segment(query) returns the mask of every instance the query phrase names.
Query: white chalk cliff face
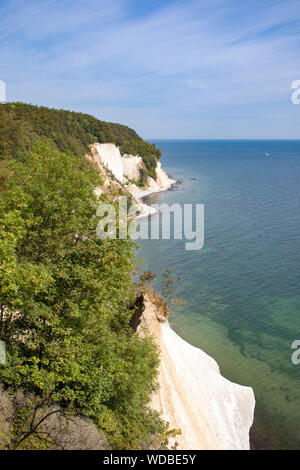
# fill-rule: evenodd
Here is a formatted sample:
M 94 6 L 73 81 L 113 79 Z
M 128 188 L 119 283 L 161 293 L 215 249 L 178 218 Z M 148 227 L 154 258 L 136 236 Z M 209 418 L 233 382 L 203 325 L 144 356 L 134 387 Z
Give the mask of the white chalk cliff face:
M 171 442 L 171 446 L 177 441 L 178 449 L 191 450 L 249 450 L 249 431 L 253 421 L 255 402 L 254 394 L 252 388 L 239 385 L 231 382 L 223 377 L 215 360 L 199 349 L 191 345 L 178 336 L 170 327 L 169 322 L 159 322 L 156 307 L 146 298 L 145 307 L 138 330 L 139 334 L 149 334 L 153 336 L 160 349 L 160 357 L 159 378 L 160 390 L 153 395 L 151 406 L 160 413 L 163 420 L 170 423 L 170 429 L 176 428 L 181 430 L 181 435 L 177 435 Z
M 176 181 L 169 178 L 169 177 L 165 171 L 161 168 L 161 164 L 160 160 L 157 164 L 156 171 L 156 182 L 159 187 L 169 189 Z
M 140 178 L 140 173 L 141 171 L 144 167 L 142 158 L 140 156 L 130 155 L 123 155 L 122 157 L 123 171 L 123 175 L 129 180 L 134 181 L 138 181 Z
M 93 145 L 97 152 L 99 157 L 104 165 L 108 168 L 117 180 L 122 184 L 124 180 L 123 175 L 123 166 L 120 151 L 116 145 L 112 143 L 107 143 L 101 144 L 97 143 Z

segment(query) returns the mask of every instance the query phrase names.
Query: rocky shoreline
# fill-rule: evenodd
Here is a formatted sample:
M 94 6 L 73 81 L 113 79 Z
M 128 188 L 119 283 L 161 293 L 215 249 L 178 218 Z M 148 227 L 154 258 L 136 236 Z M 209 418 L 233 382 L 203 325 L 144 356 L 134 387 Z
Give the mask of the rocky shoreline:
M 129 191 L 134 197 L 138 203 L 141 209 L 141 214 L 137 217 L 138 219 L 154 215 L 159 211 L 153 208 L 145 202 L 145 199 L 152 194 L 169 190 L 177 183 L 177 180 L 171 179 L 167 174 L 161 167 L 160 161 L 156 169 L 156 173 L 157 177 L 155 182 L 152 178 L 148 178 L 148 186 L 145 188 L 139 188 L 135 185 L 130 185 L 128 189 Z

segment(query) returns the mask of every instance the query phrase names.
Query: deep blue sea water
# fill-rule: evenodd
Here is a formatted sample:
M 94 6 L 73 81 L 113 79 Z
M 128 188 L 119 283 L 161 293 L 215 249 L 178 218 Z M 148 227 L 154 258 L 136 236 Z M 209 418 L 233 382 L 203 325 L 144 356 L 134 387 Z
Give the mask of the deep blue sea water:
M 139 242 L 144 263 L 143 269 L 151 269 L 156 275 L 170 267 L 180 279 L 177 294 L 185 300 L 184 305 L 172 309 L 170 321 L 175 331 L 192 344 L 202 349 L 216 359 L 224 376 L 233 381 L 253 387 L 257 402 L 254 428 L 256 438 L 263 447 L 280 448 L 300 448 L 300 365 L 296 366 L 291 363 L 291 343 L 300 337 L 300 141 L 165 141 L 153 141 L 163 152 L 162 165 L 169 174 L 183 182 L 171 191 L 153 195 L 148 198 L 148 203 L 201 203 L 205 205 L 205 247 L 199 251 L 185 251 L 185 240 L 147 240 Z

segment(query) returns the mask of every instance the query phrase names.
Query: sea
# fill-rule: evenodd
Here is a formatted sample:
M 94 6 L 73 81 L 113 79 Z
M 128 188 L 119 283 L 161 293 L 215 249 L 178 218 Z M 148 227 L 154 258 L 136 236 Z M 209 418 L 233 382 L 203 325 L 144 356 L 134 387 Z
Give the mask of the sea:
M 170 322 L 173 329 L 188 342 L 208 353 L 218 362 L 222 375 L 230 380 L 253 388 L 256 399 L 255 419 L 251 432 L 251 449 L 300 449 L 300 365 L 297 360 L 297 349 L 292 348 L 300 338 L 300 141 L 271 140 L 150 140 L 163 151 L 162 166 L 178 182 L 171 190 L 151 195 L 145 200 L 149 204 L 204 204 L 204 246 L 201 250 L 187 251 L 185 239 L 155 240 L 139 240 L 139 256 L 143 259 L 142 270 L 150 270 L 157 275 L 153 286 L 160 291 L 162 287 L 162 272 L 171 268 L 173 276 L 178 277 L 173 295 L 183 301 L 171 306 Z

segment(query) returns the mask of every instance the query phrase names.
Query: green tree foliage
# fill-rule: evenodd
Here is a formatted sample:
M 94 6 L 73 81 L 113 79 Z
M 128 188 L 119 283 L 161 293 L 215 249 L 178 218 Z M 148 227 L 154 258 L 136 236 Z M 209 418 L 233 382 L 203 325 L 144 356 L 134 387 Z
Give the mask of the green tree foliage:
M 9 157 L 4 150 L 15 144 L 2 142 L 2 154 L 6 156 L 3 167 L 0 197 L 0 339 L 6 342 L 7 363 L 0 366 L 0 377 L 6 388 L 13 390 L 22 389 L 39 396 L 51 391 L 54 402 L 63 408 L 74 408 L 93 420 L 100 430 L 104 431 L 114 448 L 137 448 L 155 435 L 160 436 L 164 428 L 157 414 L 147 408 L 149 396 L 154 389 L 158 362 L 157 351 L 151 340 L 139 338 L 129 327 L 136 295 L 131 273 L 135 265 L 132 242 L 116 240 L 99 240 L 96 235 L 96 199 L 93 192 L 99 176 L 86 160 L 70 153 L 57 150 L 59 140 L 52 146 L 43 141 L 30 144 L 26 153 L 18 147 L 16 160 Z M 44 113 L 49 133 L 57 129 Z M 38 108 L 35 132 L 39 129 L 42 110 Z M 35 139 L 29 131 L 26 135 L 25 143 Z M 34 122 L 34 108 L 18 105 L 31 112 Z M 73 120 L 73 113 L 68 113 L 68 119 Z M 22 133 L 22 127 L 17 126 L 17 132 Z
M 146 174 L 155 178 L 155 169 L 157 161 L 161 155 L 161 151 L 154 146 L 142 140 L 134 130 L 120 124 L 104 122 L 86 114 L 35 106 L 22 103 L 10 103 L 1 105 L 0 110 L 0 160 L 13 156 L 21 159 L 25 151 L 30 150 L 37 138 L 45 140 L 53 147 L 62 152 L 69 152 L 82 158 L 89 150 L 89 144 L 96 143 L 112 142 L 119 146 L 121 153 L 141 155 L 146 167 Z

